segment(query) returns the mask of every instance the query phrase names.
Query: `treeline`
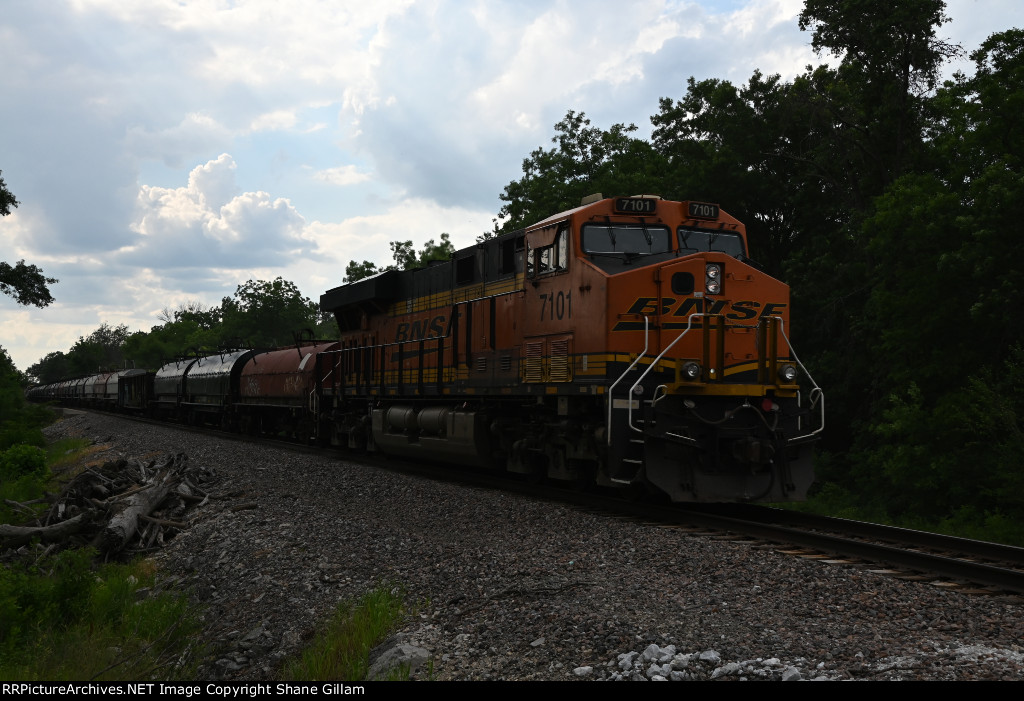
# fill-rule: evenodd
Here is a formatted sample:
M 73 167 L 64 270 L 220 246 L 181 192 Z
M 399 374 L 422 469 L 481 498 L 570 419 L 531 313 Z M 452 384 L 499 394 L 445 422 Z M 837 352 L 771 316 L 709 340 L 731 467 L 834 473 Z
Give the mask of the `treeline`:
M 937 38 L 946 10 L 942 0 L 909 0 L 898 4 L 808 0 L 798 20 L 819 53 L 834 56 L 839 65 L 810 67 L 791 82 L 756 72 L 741 86 L 720 79 L 690 80 L 681 99 L 661 99 L 650 141 L 636 138 L 634 125 L 593 126 L 583 114 L 571 111 L 556 125 L 552 148 L 538 148 L 523 163 L 523 176 L 505 187 L 497 232 L 512 230 L 578 204 L 582 195 L 659 193 L 669 199 L 715 201 L 747 224 L 753 255 L 768 271 L 792 285 L 794 345 L 828 396 L 828 426 L 818 470 L 823 489 L 818 498 L 845 512 L 904 522 L 1014 529 L 1024 516 L 1024 423 L 1024 266 L 1018 232 L 1024 215 L 1024 31 L 1015 28 L 992 36 L 972 53 L 973 72 L 939 85 L 940 70 L 963 50 Z
M 184 304 L 173 310 L 165 308 L 159 315 L 160 323 L 147 331 L 132 332 L 124 325 L 112 327 L 105 323 L 87 336 L 80 337 L 67 352 L 52 352 L 27 369 L 27 375 L 38 383 L 45 384 L 72 377 L 96 373 L 101 369 L 132 367 L 155 369 L 179 357 L 226 348 L 271 348 L 292 343 L 297 332 L 317 338 L 337 338 L 338 332 L 333 317 L 321 313 L 317 303 L 302 295 L 295 284 L 279 277 L 272 281 L 250 281 L 238 286 L 233 296 L 223 298 L 220 306 L 205 307 L 195 302 Z

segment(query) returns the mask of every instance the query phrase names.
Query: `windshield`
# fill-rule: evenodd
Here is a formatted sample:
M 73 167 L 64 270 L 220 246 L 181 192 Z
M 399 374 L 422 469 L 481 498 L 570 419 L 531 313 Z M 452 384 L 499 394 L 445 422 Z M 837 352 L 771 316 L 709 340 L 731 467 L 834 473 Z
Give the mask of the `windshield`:
M 735 257 L 745 255 L 742 239 L 737 234 L 703 230 L 691 229 L 680 227 L 678 231 L 680 251 L 685 254 L 711 251 L 722 252 Z
M 643 226 L 636 224 L 585 224 L 582 230 L 582 248 L 585 253 L 601 255 L 646 255 L 669 252 L 673 250 L 669 228 L 662 226 Z

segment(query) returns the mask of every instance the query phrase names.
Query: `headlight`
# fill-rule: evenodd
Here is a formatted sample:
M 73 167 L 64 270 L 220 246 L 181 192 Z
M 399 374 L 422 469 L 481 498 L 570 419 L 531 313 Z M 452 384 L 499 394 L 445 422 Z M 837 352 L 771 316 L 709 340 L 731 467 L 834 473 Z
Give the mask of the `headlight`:
M 796 367 L 789 364 L 785 364 L 780 367 L 778 371 L 779 378 L 786 383 L 791 383 L 795 381 L 798 373 Z
M 690 360 L 684 364 L 682 368 L 682 376 L 685 381 L 695 381 L 699 379 L 701 374 L 701 368 L 699 364 Z
M 722 267 L 717 264 L 708 264 L 706 267 L 706 274 L 705 289 L 708 294 L 719 294 L 721 290 Z

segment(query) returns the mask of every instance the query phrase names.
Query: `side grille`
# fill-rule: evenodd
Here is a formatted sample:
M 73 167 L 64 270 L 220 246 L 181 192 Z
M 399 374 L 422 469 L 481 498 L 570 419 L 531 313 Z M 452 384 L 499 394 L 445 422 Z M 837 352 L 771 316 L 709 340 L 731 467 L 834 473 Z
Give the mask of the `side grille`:
M 523 365 L 524 371 L 523 380 L 528 383 L 538 383 L 544 381 L 543 364 L 543 341 L 535 341 L 525 343 L 525 356 Z
M 550 355 L 549 378 L 549 382 L 569 382 L 571 379 L 571 368 L 569 358 L 569 343 L 568 339 L 562 339 L 550 342 Z

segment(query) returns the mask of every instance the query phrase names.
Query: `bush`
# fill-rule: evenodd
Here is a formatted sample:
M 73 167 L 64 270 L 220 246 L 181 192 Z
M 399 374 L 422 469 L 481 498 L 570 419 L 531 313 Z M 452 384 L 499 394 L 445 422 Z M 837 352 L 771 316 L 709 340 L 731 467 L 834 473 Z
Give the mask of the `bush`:
M 4 451 L 13 446 L 21 444 L 31 445 L 42 448 L 46 445 L 46 441 L 41 430 L 37 427 L 23 424 L 11 422 L 3 425 L 0 429 L 0 451 Z
M 0 453 L 0 481 L 12 481 L 29 476 L 43 478 L 47 475 L 46 452 L 41 449 L 31 445 L 21 444 L 15 445 Z

